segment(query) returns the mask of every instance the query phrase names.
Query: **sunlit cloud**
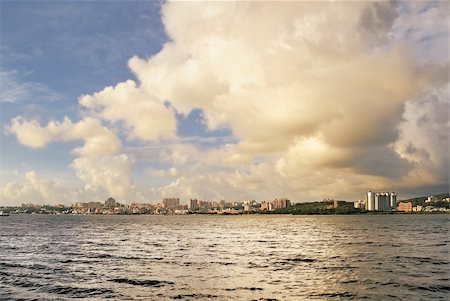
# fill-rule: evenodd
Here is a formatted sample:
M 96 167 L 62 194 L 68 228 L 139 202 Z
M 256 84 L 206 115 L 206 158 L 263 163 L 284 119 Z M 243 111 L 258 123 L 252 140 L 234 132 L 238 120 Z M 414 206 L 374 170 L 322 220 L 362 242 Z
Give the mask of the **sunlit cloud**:
M 155 199 L 166 196 L 209 198 L 266 198 L 285 196 L 299 200 L 320 199 L 324 197 L 357 198 L 367 189 L 379 189 L 407 191 L 419 187 L 448 186 L 449 146 L 448 55 L 440 50 L 448 40 L 448 24 L 438 28 L 429 21 L 440 16 L 445 20 L 447 3 L 425 6 L 419 3 L 375 2 L 167 2 L 162 5 L 161 14 L 168 40 L 157 53 L 148 57 L 132 56 L 127 64 L 136 79 L 124 81 L 79 98 L 80 121 L 52 121 L 46 126 L 20 116 L 13 119 L 9 127 L 20 143 L 29 147 L 44 147 L 53 141 L 83 141 L 83 145 L 72 150 L 76 157 L 71 166 L 88 191 L 100 188 L 112 195 L 127 199 Z M 220 129 L 230 133 L 223 137 L 177 136 L 181 125 L 179 116 L 186 116 L 195 111 L 200 111 L 200 121 L 211 134 Z M 146 167 L 145 176 L 166 179 L 166 184 L 143 188 L 134 187 L 133 170 L 139 163 Z

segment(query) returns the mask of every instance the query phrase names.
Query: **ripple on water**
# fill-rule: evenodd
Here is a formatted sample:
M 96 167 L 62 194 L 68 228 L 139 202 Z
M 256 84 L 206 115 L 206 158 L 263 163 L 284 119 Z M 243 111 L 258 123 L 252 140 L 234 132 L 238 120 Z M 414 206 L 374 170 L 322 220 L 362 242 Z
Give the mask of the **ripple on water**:
M 230 217 L 196 216 L 45 216 L 17 215 L 0 221 L 0 300 L 65 300 L 85 299 L 99 301 L 108 299 L 119 300 L 224 300 L 291 301 L 316 299 L 321 300 L 447 300 L 450 293 L 449 275 L 448 238 L 449 216 L 312 216 L 248 216 Z
M 161 287 L 167 285 L 172 285 L 176 283 L 170 281 L 150 280 L 126 279 L 128 278 L 115 278 L 117 279 L 112 279 L 108 281 L 119 283 L 123 283 L 137 286 L 152 287 Z

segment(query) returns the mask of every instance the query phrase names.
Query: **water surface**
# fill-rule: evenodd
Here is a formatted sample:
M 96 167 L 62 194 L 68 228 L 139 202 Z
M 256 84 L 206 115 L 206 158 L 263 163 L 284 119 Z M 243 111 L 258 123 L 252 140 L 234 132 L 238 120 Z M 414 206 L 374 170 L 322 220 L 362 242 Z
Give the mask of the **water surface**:
M 0 299 L 12 300 L 232 300 L 450 300 L 449 215 L 377 215 L 355 216 L 254 216 L 84 216 L 13 215 L 0 218 Z

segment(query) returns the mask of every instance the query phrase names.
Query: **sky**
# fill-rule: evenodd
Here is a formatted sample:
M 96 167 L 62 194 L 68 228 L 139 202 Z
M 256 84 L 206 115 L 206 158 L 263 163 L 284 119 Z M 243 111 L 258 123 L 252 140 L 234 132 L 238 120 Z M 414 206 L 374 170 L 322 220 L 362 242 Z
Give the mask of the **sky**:
M 216 200 L 267 200 L 285 196 L 295 202 L 314 201 L 330 198 L 349 200 L 363 199 L 367 190 L 397 192 L 400 198 L 449 192 L 449 10 L 449 1 L 372 2 L 368 1 L 278 2 L 52 1 L 10 1 L 0 0 L 0 102 L 1 108 L 0 205 L 73 203 L 79 201 L 105 200 L 110 196 L 124 202 L 158 202 L 164 197 L 179 197 L 185 204 L 189 198 Z

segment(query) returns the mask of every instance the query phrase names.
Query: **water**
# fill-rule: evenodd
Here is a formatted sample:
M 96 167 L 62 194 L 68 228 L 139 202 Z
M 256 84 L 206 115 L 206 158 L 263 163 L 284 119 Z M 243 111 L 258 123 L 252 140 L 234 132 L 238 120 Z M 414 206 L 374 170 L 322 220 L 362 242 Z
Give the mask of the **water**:
M 449 215 L 289 216 L 72 216 L 12 215 L 0 219 L 0 300 L 7 300 L 145 300 L 387 300 L 450 300 Z

